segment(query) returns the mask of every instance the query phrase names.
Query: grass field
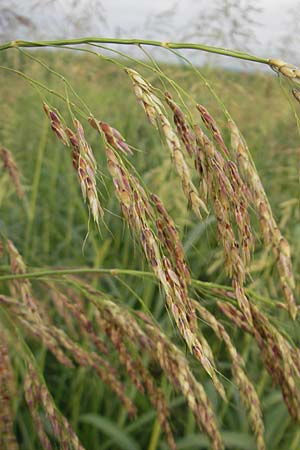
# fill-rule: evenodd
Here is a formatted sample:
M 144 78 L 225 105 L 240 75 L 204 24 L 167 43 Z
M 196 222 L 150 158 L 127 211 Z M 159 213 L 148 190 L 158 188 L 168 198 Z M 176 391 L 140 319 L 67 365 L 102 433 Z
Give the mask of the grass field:
M 82 199 L 77 177 L 72 168 L 71 152 L 56 137 L 43 110 L 43 100 L 57 108 L 68 124 L 72 123 L 66 103 L 44 89 L 38 89 L 15 73 L 0 70 L 0 145 L 10 150 L 20 170 L 25 196 L 19 199 L 8 173 L 0 168 L 0 231 L 3 237 L 12 240 L 25 261 L 28 272 L 66 268 L 121 269 L 113 274 L 86 273 L 80 277 L 92 289 L 101 291 L 105 297 L 131 309 L 151 313 L 155 321 L 185 355 L 196 378 L 201 381 L 214 409 L 225 445 L 229 449 L 250 450 L 256 448 L 255 439 L 231 372 L 231 364 L 224 346 L 202 319 L 198 323 L 213 352 L 220 378 L 226 390 L 228 402 L 224 402 L 217 393 L 210 378 L 187 348 L 166 306 L 162 290 L 153 277 L 131 275 L 122 271 L 150 271 L 140 243 L 124 220 L 114 193 L 114 186 L 106 167 L 105 149 L 98 133 L 88 124 L 87 117 L 79 117 L 98 164 L 97 182 L 100 201 L 105 212 L 97 230 Z M 250 336 L 241 331 L 220 312 L 216 305 L 218 285 L 230 286 L 231 282 L 225 271 L 222 247 L 218 239 L 216 218 L 212 210 L 201 222 L 188 206 L 161 132 L 156 132 L 148 121 L 132 91 L 132 84 L 127 74 L 114 64 L 89 54 L 78 55 L 65 51 L 44 51 L 29 53 L 52 68 L 52 72 L 27 56 L 16 51 L 0 54 L 1 65 L 20 71 L 48 88 L 71 96 L 71 101 L 78 101 L 69 88 L 53 71 L 64 75 L 95 118 L 105 121 L 118 130 L 135 149 L 130 163 L 149 191 L 158 194 L 177 226 L 193 279 L 212 283 L 192 287 L 192 295 L 212 312 L 226 328 L 245 362 L 245 372 L 258 391 L 264 418 L 266 448 L 270 450 L 300 450 L 300 427 L 289 414 L 278 386 L 274 386 L 261 360 L 259 348 Z M 24 379 L 27 367 L 20 348 L 34 356 L 39 373 L 43 375 L 58 408 L 67 418 L 86 450 L 152 450 L 169 448 L 148 395 L 143 396 L 131 382 L 125 368 L 120 365 L 118 347 L 108 344 L 109 354 L 104 358 L 117 368 L 118 377 L 128 396 L 137 405 L 137 415 L 131 419 L 117 396 L 97 376 L 93 370 L 75 361 L 73 368 L 63 366 L 43 344 L 40 336 L 13 318 L 15 313 L 3 304 L 0 310 L 1 323 L 5 325 L 16 387 L 12 400 L 14 428 L 20 450 L 37 450 L 43 447 L 38 439 L 37 424 L 32 418 L 24 398 Z M 280 83 L 272 73 L 246 72 L 233 72 L 205 67 L 201 71 L 234 119 L 247 142 L 281 231 L 291 245 L 296 286 L 295 297 L 299 299 L 300 234 L 299 184 L 300 145 L 295 112 L 300 110 L 284 84 Z M 255 211 L 250 209 L 256 240 L 255 248 L 245 285 L 257 294 L 257 303 L 279 329 L 299 345 L 299 320 L 292 321 L 284 309 L 269 307 L 268 300 L 284 302 L 272 253 L 262 240 Z M 75 290 L 85 294 L 81 304 L 88 319 L 93 322 L 97 316 L 85 290 L 70 276 L 48 275 L 40 279 L 32 278 L 31 283 L 35 298 L 47 321 L 63 330 L 84 349 L 93 349 L 88 332 L 82 332 L 76 317 L 68 313 L 60 298 L 55 304 L 52 293 L 59 289 L 72 300 Z M 147 355 L 140 352 L 141 359 L 165 394 L 170 410 L 170 423 L 178 449 L 210 449 L 207 437 L 201 431 L 181 392 L 172 387 L 164 370 Z M 202 122 L 190 98 L 205 106 L 218 123 L 228 146 L 230 137 L 223 111 L 203 81 L 191 67 L 178 65 L 161 65 L 163 72 L 189 93 L 186 102 L 194 121 Z M 44 412 L 39 413 L 53 448 L 80 448 L 73 444 L 60 444 Z M 131 62 L 125 62 L 143 73 L 148 81 L 163 90 L 167 89 L 156 74 Z M 8 273 L 8 257 L 3 255 L 0 270 L 3 276 Z M 1 281 L 1 293 L 13 295 L 8 282 Z M 198 186 L 199 181 L 194 173 L 194 182 Z M 138 350 L 131 349 L 134 356 Z

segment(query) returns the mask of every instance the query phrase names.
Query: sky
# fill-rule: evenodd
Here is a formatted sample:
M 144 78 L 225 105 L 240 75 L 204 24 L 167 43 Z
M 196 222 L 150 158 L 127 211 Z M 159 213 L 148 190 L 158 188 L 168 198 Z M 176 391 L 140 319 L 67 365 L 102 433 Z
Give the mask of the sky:
M 300 49 L 298 36 L 300 35 L 300 0 L 161 0 L 0 0 L 0 34 L 2 40 L 17 39 L 49 39 L 84 36 L 135 37 L 142 37 L 150 39 L 199 42 L 243 50 L 265 57 L 291 58 L 296 63 L 300 63 Z M 4 27 L 1 23 L 1 12 L 2 8 L 11 9 L 12 13 L 31 19 L 35 26 L 34 31 L 18 24 Z M 235 5 L 225 11 L 225 5 Z M 253 4 L 259 11 L 250 9 Z

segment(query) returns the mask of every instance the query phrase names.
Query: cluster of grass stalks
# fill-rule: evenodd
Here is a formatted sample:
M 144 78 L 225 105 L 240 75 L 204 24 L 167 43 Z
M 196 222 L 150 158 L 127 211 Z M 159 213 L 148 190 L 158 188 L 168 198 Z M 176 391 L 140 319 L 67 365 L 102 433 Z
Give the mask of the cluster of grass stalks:
M 18 50 L 1 55 L 4 121 L 0 136 L 1 181 L 0 352 L 0 449 L 163 449 L 214 448 L 263 449 L 298 448 L 300 444 L 300 360 L 297 300 L 299 293 L 297 246 L 299 231 L 297 149 L 297 109 L 290 91 L 298 92 L 293 84 L 299 80 L 299 70 L 277 59 L 265 60 L 278 74 L 280 86 L 268 75 L 225 73 L 191 67 L 159 66 L 144 49 L 149 60 L 139 61 L 119 53 L 113 60 L 92 45 L 79 48 L 85 55 L 69 57 Z M 24 101 L 24 80 L 32 86 Z

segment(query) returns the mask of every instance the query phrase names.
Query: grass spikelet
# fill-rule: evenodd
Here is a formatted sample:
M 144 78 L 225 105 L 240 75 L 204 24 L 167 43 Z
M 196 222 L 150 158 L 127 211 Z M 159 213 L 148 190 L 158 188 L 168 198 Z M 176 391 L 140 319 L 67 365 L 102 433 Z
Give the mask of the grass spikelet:
M 76 319 L 77 323 L 75 324 L 71 321 L 71 329 L 74 330 L 74 327 L 79 327 L 80 335 L 83 336 L 87 339 L 91 340 L 97 349 L 101 354 L 107 354 L 108 350 L 105 344 L 97 334 L 97 330 L 95 330 L 92 322 L 88 319 L 84 310 L 80 304 L 77 298 L 72 291 L 69 291 L 67 296 L 52 285 L 51 296 L 53 300 L 54 300 L 66 322 L 70 325 L 71 317 L 69 313 Z
M 204 202 L 199 196 L 197 190 L 192 181 L 189 168 L 182 153 L 180 142 L 177 135 L 173 129 L 169 121 L 163 112 L 163 106 L 160 100 L 153 92 L 153 87 L 136 72 L 128 68 L 127 72 L 132 79 L 135 92 L 138 100 L 142 105 L 151 123 L 156 127 L 160 124 L 176 170 L 181 180 L 182 188 L 184 194 L 196 215 L 202 220 L 202 216 L 200 210 L 202 210 L 206 213 L 209 213 Z
M 263 342 L 268 344 L 264 347 L 264 351 L 268 353 L 267 358 L 268 362 L 274 366 L 272 372 L 276 374 L 277 381 L 280 385 L 282 389 L 284 398 L 295 419 L 300 422 L 300 395 L 298 387 L 300 383 L 300 375 L 298 365 L 294 361 L 294 350 L 288 342 L 270 322 L 264 314 L 256 307 L 252 304 L 252 312 L 255 326 L 254 331 L 254 337 L 256 337 L 256 332 L 258 331 Z
M 202 216 L 200 210 L 205 211 L 203 212 L 208 213 L 207 207 L 203 201 L 198 195 L 197 190 L 192 181 L 189 168 L 187 164 L 181 151 L 181 148 L 179 140 L 176 134 L 172 128 L 170 123 L 164 114 L 160 114 L 159 118 L 161 125 L 166 141 L 168 147 L 170 151 L 173 163 L 178 174 L 181 180 L 182 188 L 184 194 L 196 215 L 202 220 Z
M 262 359 L 266 368 L 274 383 L 280 386 L 283 398 L 290 414 L 296 421 L 300 421 L 300 400 L 299 391 L 300 377 L 298 359 L 299 356 L 297 352 L 274 326 L 270 322 L 264 314 L 255 306 L 251 304 L 251 311 L 253 319 L 253 327 L 249 327 L 249 324 L 245 322 L 243 318 L 233 305 L 218 302 L 218 305 L 224 314 L 236 325 L 253 336 L 260 350 Z
M 50 423 L 54 435 L 63 450 L 84 450 L 84 448 L 79 441 L 78 437 L 65 417 L 59 413 L 49 392 L 46 385 L 40 379 L 35 369 L 30 362 L 28 365 L 28 373 L 25 379 L 24 388 L 28 403 L 31 411 L 35 417 L 40 413 L 37 410 L 38 406 L 42 407 L 46 416 Z M 39 431 L 39 436 L 48 446 L 49 440 L 45 440 L 45 434 Z M 37 421 L 37 425 L 41 424 Z M 52 447 L 46 447 L 47 449 Z
M 24 382 L 24 390 L 26 402 L 33 420 L 35 426 L 35 430 L 44 449 L 47 450 L 52 450 L 53 448 L 51 443 L 44 429 L 44 424 L 42 419 L 39 413 L 40 397 L 33 382 L 33 381 L 29 375 L 27 375 Z
M 285 62 L 279 59 L 276 59 L 272 58 L 268 60 L 268 62 L 272 69 L 290 79 L 294 81 L 299 82 L 300 80 L 300 69 L 293 65 Z
M 251 327 L 245 319 L 244 315 L 239 310 L 229 303 L 218 301 L 217 300 L 217 304 L 220 309 L 227 318 L 235 325 L 239 328 L 250 334 L 252 333 L 252 329 Z
M 300 90 L 297 89 L 293 89 L 292 92 L 295 99 L 300 103 Z
M 89 209 L 96 224 L 99 226 L 99 220 L 103 217 L 104 213 L 98 197 L 96 180 L 97 170 L 97 164 L 92 149 L 86 140 L 83 127 L 79 120 L 75 118 L 74 121 L 75 133 L 69 128 L 64 126 L 58 112 L 52 109 L 46 104 L 44 102 L 44 109 L 50 120 L 52 129 L 65 146 L 72 146 L 72 161 L 73 167 L 78 177 L 84 201 L 87 201 Z
M 0 149 L 0 159 L 2 160 L 4 171 L 5 169 L 8 173 L 15 188 L 17 195 L 20 199 L 24 197 L 25 193 L 23 187 L 21 183 L 21 178 L 19 169 L 10 151 L 3 147 L 1 148 Z
M 163 106 L 161 101 L 158 98 L 153 92 L 153 88 L 150 83 L 145 80 L 138 72 L 132 69 L 127 68 L 126 71 L 130 77 L 133 83 L 134 92 L 139 102 L 142 106 L 149 120 L 154 127 L 157 128 L 157 115 L 162 113 Z
M 25 280 L 16 280 L 10 283 L 11 290 L 13 296 L 18 298 L 20 293 L 21 298 L 23 302 L 26 306 L 31 315 L 37 320 L 39 320 L 39 316 L 38 309 L 36 302 L 32 295 L 31 290 L 30 284 L 28 280 L 24 279 Z M 20 254 L 17 249 L 14 245 L 11 240 L 7 240 L 7 251 L 10 257 L 11 271 L 14 274 L 25 274 L 26 270 L 26 266 Z
M 196 151 L 196 138 L 194 133 L 189 125 L 187 120 L 183 112 L 175 102 L 172 97 L 170 93 L 166 92 L 165 95 L 165 99 L 167 103 L 173 112 L 173 117 L 174 123 L 176 127 L 178 135 L 185 147 L 189 156 L 192 156 Z
M 199 172 L 200 176 L 205 176 L 204 180 L 205 186 L 205 195 L 212 201 L 217 222 L 218 232 L 219 238 L 223 246 L 225 258 L 225 266 L 228 274 L 231 278 L 239 305 L 251 325 L 252 322 L 249 301 L 246 296 L 244 289 L 244 283 L 248 266 L 250 262 L 251 251 L 254 245 L 254 239 L 251 230 L 249 214 L 247 210 L 249 205 L 248 198 L 248 190 L 240 176 L 236 165 L 230 160 L 225 160 L 210 140 L 201 129 L 196 125 L 195 130 L 197 138 L 198 147 L 195 165 Z M 220 133 L 216 126 L 213 118 L 207 113 L 205 108 L 201 106 L 200 110 L 209 128 L 211 126 L 214 133 Z M 238 230 L 238 239 L 236 238 L 233 223 L 235 223 Z
M 97 190 L 96 176 L 97 172 L 97 164 L 91 148 L 85 138 L 84 131 L 81 123 L 75 118 L 74 123 L 76 130 L 76 135 L 70 128 L 65 128 L 72 147 L 72 158 L 74 170 L 76 171 L 79 181 L 84 201 L 87 201 L 94 220 L 98 226 L 100 218 L 103 217 L 104 213 L 99 200 Z
M 141 190 L 137 185 L 138 181 L 128 172 L 120 159 L 116 156 L 111 148 L 107 146 L 106 150 L 108 169 L 113 178 L 116 196 L 120 203 L 121 209 L 125 217 L 141 244 L 149 264 L 153 270 L 164 291 L 167 304 L 175 320 L 177 326 L 189 349 L 201 363 L 214 382 L 216 388 L 222 397 L 226 398 L 224 389 L 217 377 L 211 361 L 205 353 L 199 340 L 193 330 L 195 321 L 195 316 L 187 294 L 187 290 L 183 288 L 179 278 L 172 268 L 172 264 L 168 258 L 160 251 L 159 240 L 152 229 L 154 224 L 148 222 L 147 214 L 142 206 L 144 202 L 140 194 Z M 173 254 L 177 253 L 174 248 Z
M 237 352 L 236 348 L 235 348 L 229 335 L 222 324 L 205 308 L 197 302 L 194 302 L 195 307 L 203 321 L 207 323 L 213 330 L 220 340 L 222 340 L 225 344 L 228 352 L 232 361 L 231 370 L 240 392 L 241 397 L 244 404 L 248 409 L 252 427 L 256 435 L 258 450 L 265 450 L 266 448 L 264 440 L 264 427 L 262 419 L 262 415 L 259 398 L 255 390 L 253 385 L 245 373 L 241 356 Z
M 217 143 L 224 153 L 226 157 L 229 157 L 229 151 L 223 139 L 220 131 L 215 120 L 203 105 L 197 104 L 197 108 L 201 115 L 203 122 L 206 127 L 212 134 L 213 138 L 215 141 Z
M 50 121 L 51 128 L 57 136 L 60 141 L 66 146 L 69 146 L 69 142 L 65 129 L 64 125 L 57 111 L 51 108 L 45 103 L 43 105 L 44 110 Z
M 278 272 L 280 276 L 279 280 L 284 295 L 288 310 L 292 318 L 295 319 L 297 314 L 297 307 L 293 292 L 295 284 L 292 267 L 290 246 L 287 241 L 282 235 L 274 218 L 272 212 L 267 196 L 255 167 L 250 158 L 247 146 L 234 122 L 230 120 L 228 125 L 231 132 L 232 146 L 236 154 L 236 158 L 241 170 L 250 190 L 253 194 L 253 204 L 259 216 L 259 220 L 262 233 L 266 245 L 271 245 L 273 251 Z
M 188 266 L 185 260 L 183 247 L 177 230 L 175 224 L 173 220 L 168 213 L 162 202 L 159 197 L 155 194 L 151 194 L 151 199 L 153 202 L 157 211 L 161 218 L 156 221 L 157 225 L 159 238 L 162 243 L 164 243 L 165 247 L 169 252 L 171 257 L 174 261 L 174 267 L 181 280 L 183 275 L 186 282 L 190 285 L 191 278 Z
M 117 380 L 116 372 L 110 364 L 97 353 L 84 350 L 80 345 L 73 341 L 61 330 L 55 327 L 51 327 L 50 332 L 60 345 L 66 349 L 71 354 L 73 358 L 81 367 L 92 368 L 102 381 L 109 386 L 112 391 L 115 392 L 123 403 L 129 414 L 133 417 L 136 413 L 136 409 L 131 400 L 126 396 L 124 388 L 121 382 Z
M 108 143 L 110 145 L 115 149 L 126 155 L 130 155 L 134 154 L 119 131 L 112 127 L 108 123 L 101 121 L 96 121 L 92 116 L 89 121 L 93 128 L 100 132 L 101 131 L 103 132 Z
M 126 369 L 129 376 L 134 384 L 142 394 L 147 394 L 153 406 L 157 411 L 159 421 L 162 428 L 165 431 L 170 449 L 176 450 L 175 442 L 168 419 L 170 413 L 167 404 L 165 397 L 162 391 L 157 387 L 154 379 L 149 370 L 143 364 L 142 360 L 139 356 L 140 349 L 136 347 L 134 355 L 131 354 L 132 346 L 136 341 L 138 336 L 143 337 L 143 332 L 132 315 L 122 310 L 114 303 L 108 300 L 101 299 L 101 314 L 98 319 L 105 332 L 112 342 L 118 353 L 120 361 Z
M 202 386 L 194 377 L 190 370 L 186 359 L 176 346 L 172 344 L 162 332 L 149 319 L 142 314 L 138 314 L 145 322 L 145 327 L 147 332 L 148 342 L 152 347 L 163 370 L 170 381 L 177 389 L 181 391 L 194 415 L 198 425 L 208 436 L 210 439 L 214 450 L 222 450 L 224 448 L 212 407 Z
M 6 336 L 4 330 L 0 330 L 0 445 L 2 450 L 17 450 L 19 449 L 14 431 L 14 414 L 12 406 L 12 399 L 15 395 L 16 391 L 13 370 L 9 355 L 9 350 Z

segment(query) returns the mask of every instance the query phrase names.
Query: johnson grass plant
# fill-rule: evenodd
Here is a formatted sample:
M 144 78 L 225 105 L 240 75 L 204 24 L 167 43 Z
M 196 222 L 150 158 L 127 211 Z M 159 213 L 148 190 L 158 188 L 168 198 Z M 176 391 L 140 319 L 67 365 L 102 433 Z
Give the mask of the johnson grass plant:
M 1 158 L 0 373 L 0 449 L 201 449 L 300 449 L 300 399 L 299 300 L 299 104 L 299 69 L 280 60 L 259 58 L 240 52 L 198 45 L 147 41 L 86 38 L 77 40 L 42 42 L 14 41 L 0 46 L 1 76 Z M 181 50 L 187 48 L 212 52 L 269 66 L 277 74 L 247 72 L 243 73 L 193 66 Z M 177 58 L 177 64 L 161 64 L 152 57 L 150 46 L 160 47 Z M 119 45 L 138 45 L 143 59 L 130 57 Z M 60 47 L 60 51 L 26 50 L 30 47 Z

